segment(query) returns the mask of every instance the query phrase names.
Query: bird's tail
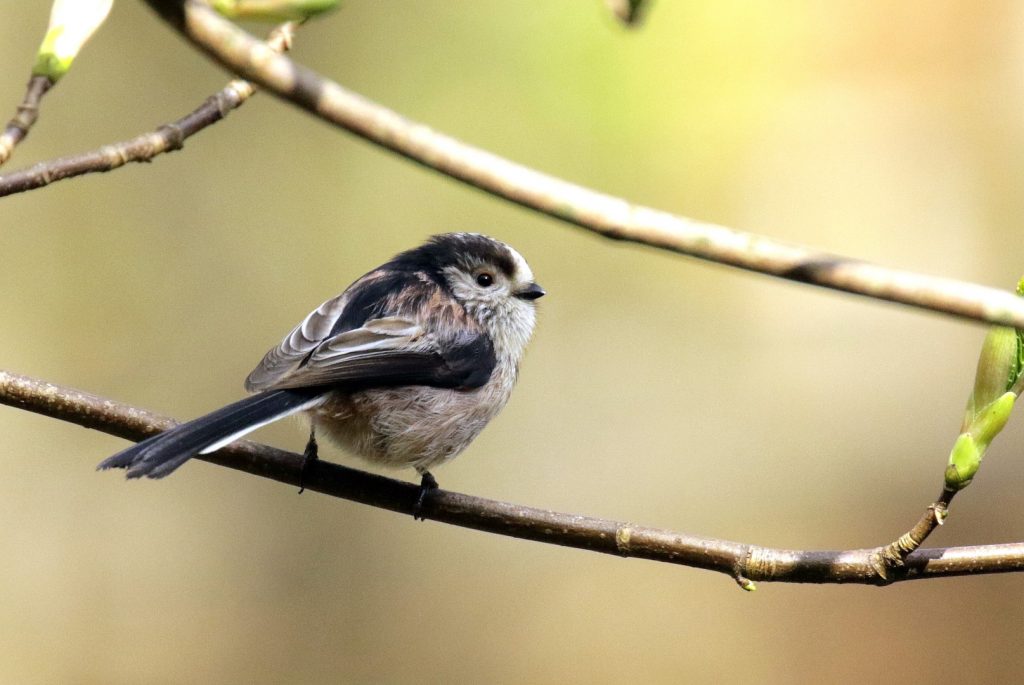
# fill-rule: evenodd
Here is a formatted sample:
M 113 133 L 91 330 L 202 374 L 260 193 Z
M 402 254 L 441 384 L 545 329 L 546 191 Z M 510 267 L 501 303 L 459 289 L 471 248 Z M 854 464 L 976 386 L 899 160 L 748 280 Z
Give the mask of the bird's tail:
M 128 478 L 150 477 L 161 478 L 170 474 L 193 456 L 212 452 L 267 424 L 316 405 L 322 400 L 323 390 L 289 390 L 267 391 L 251 396 L 147 439 L 108 458 L 98 465 L 98 469 L 126 468 Z

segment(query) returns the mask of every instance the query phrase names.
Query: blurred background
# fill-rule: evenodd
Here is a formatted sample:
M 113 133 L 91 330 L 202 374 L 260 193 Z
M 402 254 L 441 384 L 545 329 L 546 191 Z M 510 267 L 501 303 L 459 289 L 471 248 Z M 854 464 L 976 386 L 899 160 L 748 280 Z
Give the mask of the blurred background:
M 512 243 L 527 257 L 548 295 L 511 404 L 461 458 L 437 474 L 444 487 L 483 496 L 765 545 L 833 549 L 885 544 L 909 526 L 940 489 L 942 469 L 961 422 L 983 326 L 784 282 L 595 237 L 486 196 L 358 141 L 266 95 L 156 161 L 3 199 L 0 215 L 0 366 L 187 419 L 240 397 L 248 370 L 307 312 L 377 263 L 439 231 L 480 230 Z M 513 540 L 396 515 L 195 462 L 164 482 L 130 482 L 92 469 L 125 441 L 0 406 L 0 681 L 24 683 L 761 682 L 1008 681 L 1024 668 L 1021 575 L 933 580 L 888 587 L 762 585 L 751 595 L 718 574 Z M 1024 92 L 1024 8 L 1013 2 L 657 2 L 639 31 L 619 27 L 601 3 L 351 2 L 299 32 L 295 58 L 416 120 L 546 172 L 673 212 L 877 262 L 1010 289 L 1024 270 L 1020 233 Z M 47 97 L 40 122 L 9 167 L 86 150 L 154 128 L 191 110 L 228 79 L 137 2 L 121 2 L 65 80 Z M 1024 421 L 1017 417 L 994 445 L 979 476 L 930 543 L 953 546 L 1023 540 Z M 0 116 L 13 113 L 47 21 L 49 3 L 7 3 L 0 16 Z M 298 451 L 305 434 L 298 422 L 262 430 L 256 438 Z

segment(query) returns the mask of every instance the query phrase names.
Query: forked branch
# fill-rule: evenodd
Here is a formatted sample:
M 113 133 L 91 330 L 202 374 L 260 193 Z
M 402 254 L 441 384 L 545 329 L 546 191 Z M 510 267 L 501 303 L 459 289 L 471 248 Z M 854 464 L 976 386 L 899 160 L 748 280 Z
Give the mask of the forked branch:
M 148 162 L 159 155 L 181 149 L 187 139 L 211 125 L 225 118 L 230 112 L 244 104 L 255 92 L 253 85 L 245 80 L 234 79 L 220 91 L 211 96 L 193 111 L 175 121 L 125 141 L 106 145 L 98 149 L 74 155 L 39 162 L 23 169 L 0 175 L 0 197 L 40 188 L 61 180 L 92 173 L 108 172 L 132 162 Z M 286 22 L 272 31 L 266 44 L 269 49 L 278 52 L 289 49 L 297 26 L 294 22 Z M 5 134 L 0 135 L 0 162 L 3 158 Z M 28 125 L 18 130 L 12 121 L 7 131 L 28 130 Z

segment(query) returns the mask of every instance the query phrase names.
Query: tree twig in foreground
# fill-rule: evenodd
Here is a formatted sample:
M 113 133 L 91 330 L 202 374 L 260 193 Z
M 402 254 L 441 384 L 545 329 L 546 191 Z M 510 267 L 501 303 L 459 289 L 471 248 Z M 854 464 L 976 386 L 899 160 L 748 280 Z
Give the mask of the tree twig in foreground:
M 786 279 L 977 320 L 1024 329 L 1024 300 L 1008 292 L 960 281 L 887 268 L 766 238 L 640 206 L 539 172 L 443 135 L 351 92 L 311 70 L 269 50 L 265 45 L 197 0 L 146 0 L 161 16 L 222 65 L 322 119 L 414 161 L 494 195 L 610 238 L 635 242 Z
M 753 589 L 753 581 L 773 581 L 797 583 L 853 583 L 882 585 L 905 580 L 1024 571 L 1024 543 L 916 550 L 883 579 L 875 568 L 881 548 L 840 551 L 809 551 L 774 549 L 579 515 L 539 509 L 437 489 L 419 513 L 424 518 L 496 534 L 627 557 L 642 558 L 721 572 L 735 578 L 744 588 Z M 302 480 L 308 490 L 410 515 L 414 512 L 420 486 L 321 461 L 313 463 L 302 478 L 303 456 L 244 440 L 199 459 L 295 486 Z M 0 403 L 137 441 L 175 425 L 171 419 L 87 393 L 0 370 Z
M 87 174 L 111 171 L 132 162 L 148 162 L 160 154 L 181 149 L 186 139 L 224 118 L 233 110 L 241 106 L 255 91 L 254 85 L 244 80 L 235 79 L 220 91 L 210 97 L 198 108 L 180 119 L 126 141 L 107 145 L 95 150 L 76 155 L 43 161 L 22 169 L 0 176 L 0 197 L 36 189 L 57 181 Z M 297 24 L 290 21 L 275 28 L 264 45 L 270 50 L 279 52 L 290 48 Z M 3 140 L 0 136 L 0 156 L 3 152 Z

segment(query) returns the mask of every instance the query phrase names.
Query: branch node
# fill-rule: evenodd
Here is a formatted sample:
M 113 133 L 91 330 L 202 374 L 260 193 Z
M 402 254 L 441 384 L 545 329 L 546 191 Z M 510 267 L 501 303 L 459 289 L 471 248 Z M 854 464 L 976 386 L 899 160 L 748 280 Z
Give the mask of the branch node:
M 110 170 L 123 166 L 130 161 L 126 151 L 122 145 L 117 144 L 105 145 L 99 150 L 100 154 L 106 162 L 107 166 Z
M 235 79 L 230 82 L 226 88 L 213 96 L 216 106 L 221 118 L 225 117 L 242 102 L 252 96 L 255 92 L 255 86 L 251 83 L 243 79 Z
M 732 571 L 732 576 L 734 580 L 742 590 L 749 592 L 756 591 L 756 583 L 750 578 L 769 578 L 770 570 L 773 566 L 773 560 L 769 549 L 747 544 L 738 556 Z
M 630 544 L 633 530 L 631 526 L 625 525 L 621 525 L 616 529 L 615 538 L 616 548 L 619 554 L 625 557 L 631 556 L 631 551 Z
M 735 570 L 735 577 L 762 580 L 773 578 L 777 571 L 777 557 L 773 550 L 759 546 L 749 545 L 741 556 L 740 561 Z
M 183 129 L 176 123 L 164 124 L 158 127 L 157 131 L 163 139 L 167 141 L 166 152 L 181 150 L 184 146 L 185 135 Z
M 741 575 L 735 575 L 734 579 L 740 588 L 745 591 L 750 592 L 756 591 L 757 587 L 755 582 Z
M 918 549 L 934 530 L 938 526 L 943 525 L 948 515 L 948 507 L 956 491 L 944 488 L 939 498 L 928 506 L 918 522 L 908 531 L 888 545 L 877 549 L 871 556 L 871 565 L 880 579 L 885 582 L 891 582 L 891 571 L 904 568 L 907 557 Z

